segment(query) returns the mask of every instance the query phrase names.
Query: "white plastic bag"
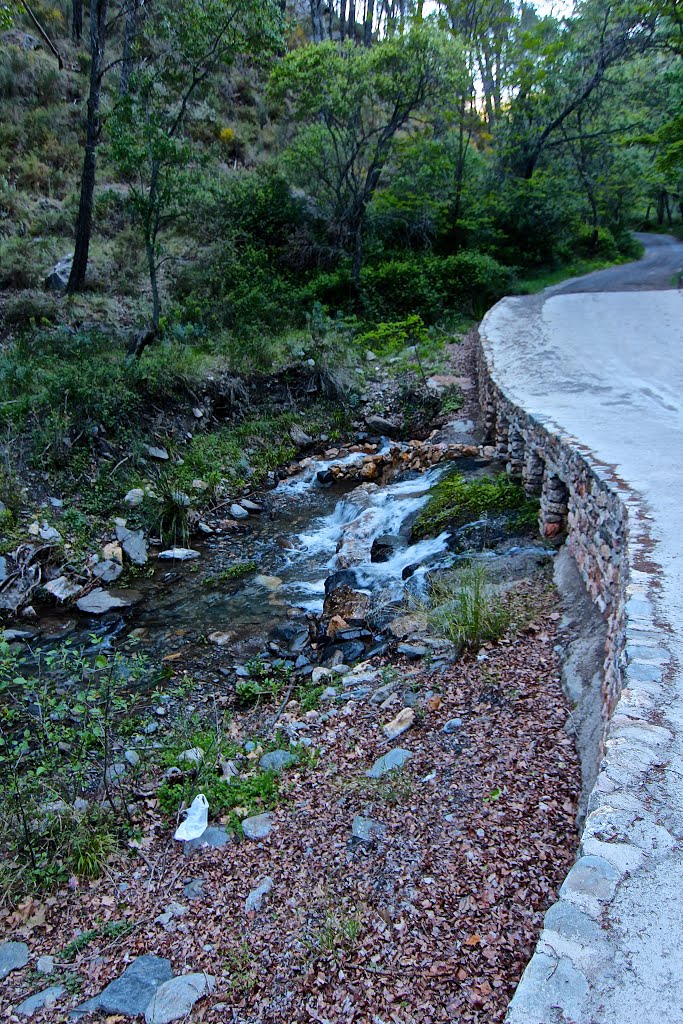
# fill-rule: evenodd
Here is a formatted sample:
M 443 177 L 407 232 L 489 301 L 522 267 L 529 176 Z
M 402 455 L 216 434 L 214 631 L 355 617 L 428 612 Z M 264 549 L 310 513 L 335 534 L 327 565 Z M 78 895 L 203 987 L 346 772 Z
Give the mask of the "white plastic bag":
M 188 841 L 199 838 L 207 828 L 208 822 L 208 810 L 209 806 L 207 798 L 204 794 L 200 793 L 195 798 L 186 813 L 186 818 L 178 827 L 174 835 L 175 839 L 181 841 Z

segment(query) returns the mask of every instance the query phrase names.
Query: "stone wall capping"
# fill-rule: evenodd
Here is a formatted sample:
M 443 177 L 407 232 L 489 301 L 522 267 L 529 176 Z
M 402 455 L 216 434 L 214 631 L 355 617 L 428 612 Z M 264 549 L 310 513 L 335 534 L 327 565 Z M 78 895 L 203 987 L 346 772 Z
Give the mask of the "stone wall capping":
M 607 619 L 608 637 L 602 686 L 603 732 L 599 770 L 588 800 L 578 859 L 563 883 L 557 900 L 546 913 L 543 932 L 508 1009 L 506 1024 L 628 1024 L 666 1024 L 683 1019 L 667 1002 L 667 964 L 652 960 L 652 943 L 642 970 L 661 980 L 662 1010 L 625 999 L 620 993 L 627 984 L 634 991 L 633 961 L 641 933 L 653 928 L 652 914 L 676 913 L 683 871 L 680 837 L 683 829 L 667 828 L 660 809 L 671 784 L 683 787 L 683 763 L 671 762 L 676 734 L 683 734 L 683 705 L 672 700 L 671 685 L 674 667 L 669 634 L 655 603 L 658 581 L 647 524 L 654 518 L 635 494 L 578 439 L 537 408 L 526 409 L 505 390 L 505 362 L 490 337 L 490 317 L 502 307 L 496 326 L 499 338 L 518 315 L 517 299 L 508 299 L 496 306 L 481 324 L 478 363 L 481 408 L 492 444 L 502 436 L 497 424 L 504 424 L 505 452 L 510 470 L 521 476 L 526 492 L 540 495 L 540 527 L 547 538 L 564 537 L 594 603 Z M 653 871 L 672 872 L 669 862 L 676 855 L 681 875 L 672 875 L 661 908 L 643 907 L 643 922 L 625 923 L 621 886 L 635 884 L 635 893 L 651 891 Z M 680 933 L 662 933 L 661 942 L 683 948 L 683 910 L 679 910 Z

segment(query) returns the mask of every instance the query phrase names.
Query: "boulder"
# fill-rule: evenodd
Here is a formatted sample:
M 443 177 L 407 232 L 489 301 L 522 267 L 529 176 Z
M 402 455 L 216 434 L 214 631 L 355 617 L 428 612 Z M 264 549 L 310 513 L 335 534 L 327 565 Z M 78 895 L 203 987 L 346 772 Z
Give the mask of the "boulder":
M 370 433 L 384 435 L 391 437 L 400 433 L 401 427 L 400 423 L 393 419 L 388 419 L 378 415 L 373 415 L 365 416 L 365 422 Z
M 61 291 L 66 289 L 71 271 L 73 259 L 73 253 L 61 258 L 54 266 L 45 279 L 45 287 L 50 290 Z
M 407 539 L 396 535 L 384 534 L 377 537 L 373 542 L 371 548 L 371 561 L 376 563 L 388 561 L 397 551 L 402 550 L 407 546 Z
M 370 596 L 366 593 L 354 590 L 349 585 L 341 585 L 330 592 L 325 598 L 323 612 L 325 619 L 331 619 L 336 616 L 345 620 L 349 625 L 364 623 L 370 609 Z
M 87 1014 L 97 1013 L 135 1017 L 142 1015 L 159 988 L 173 977 L 170 960 L 147 954 L 136 958 L 125 970 L 121 976 L 110 983 L 99 995 L 75 1008 L 70 1015 L 71 1019 L 79 1019 Z
M 313 442 L 312 438 L 299 426 L 297 424 L 293 424 L 290 428 L 289 434 L 291 439 L 296 446 L 302 448 L 310 446 Z

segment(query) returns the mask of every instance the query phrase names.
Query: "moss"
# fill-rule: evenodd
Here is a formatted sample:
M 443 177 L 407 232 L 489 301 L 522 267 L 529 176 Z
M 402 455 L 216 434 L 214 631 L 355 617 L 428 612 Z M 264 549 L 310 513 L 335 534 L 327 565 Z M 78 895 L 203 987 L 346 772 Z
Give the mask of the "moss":
M 523 529 L 535 524 L 538 506 L 536 501 L 528 498 L 521 486 L 513 482 L 504 474 L 493 478 L 485 477 L 469 480 L 456 473 L 440 481 L 433 489 L 431 498 L 415 522 L 412 533 L 417 538 L 437 533 L 448 526 L 454 528 L 487 514 L 509 514 L 512 528 Z
M 215 575 L 209 575 L 204 578 L 203 584 L 208 587 L 214 587 L 222 583 L 237 580 L 256 571 L 259 565 L 254 561 L 238 563 Z

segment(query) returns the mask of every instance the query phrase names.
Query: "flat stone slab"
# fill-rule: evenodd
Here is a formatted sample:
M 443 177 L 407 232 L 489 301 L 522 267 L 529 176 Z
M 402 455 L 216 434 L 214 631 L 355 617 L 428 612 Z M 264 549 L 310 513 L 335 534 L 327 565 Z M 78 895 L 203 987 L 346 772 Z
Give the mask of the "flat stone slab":
M 145 1010 L 145 1024 L 169 1024 L 173 1021 L 187 1017 L 196 1002 L 213 991 L 214 983 L 214 978 L 201 972 L 179 976 L 167 981 L 158 988 Z
M 242 829 L 245 836 L 250 839 L 256 840 L 266 838 L 269 834 L 272 828 L 273 822 L 273 816 L 270 812 L 266 812 L 246 819 L 242 822 Z
M 28 963 L 29 957 L 29 948 L 27 944 L 23 942 L 10 941 L 0 944 L 0 980 L 4 979 L 13 971 L 22 968 Z
M 83 612 L 88 614 L 101 615 L 113 610 L 129 607 L 133 603 L 124 597 L 117 596 L 101 588 L 97 588 L 80 598 L 76 603 L 77 607 Z
M 16 1009 L 17 1013 L 28 1018 L 41 1009 L 53 1007 L 58 1000 L 66 991 L 64 985 L 53 985 L 25 999 Z
M 395 748 L 386 754 L 380 757 L 366 773 L 367 777 L 374 778 L 379 778 L 389 772 L 403 767 L 408 760 L 413 756 L 411 751 L 400 748 Z
M 143 530 L 132 531 L 124 526 L 117 525 L 116 530 L 116 535 L 121 545 L 123 551 L 134 564 L 139 565 L 143 565 L 147 563 L 148 559 L 148 549 Z
M 125 1016 L 134 1017 L 142 1015 L 160 986 L 172 979 L 173 975 L 169 960 L 148 954 L 137 958 L 126 969 L 121 976 L 113 981 L 97 996 L 73 1010 L 69 1016 L 73 1019 L 79 1019 L 86 1014 L 100 1012 L 107 1014 L 121 1014 Z
M 195 559 L 200 557 L 200 552 L 193 549 L 178 547 L 174 547 L 160 552 L 158 556 L 159 560 L 167 560 L 186 561 Z

